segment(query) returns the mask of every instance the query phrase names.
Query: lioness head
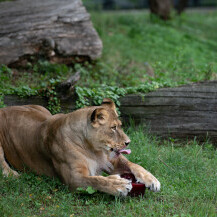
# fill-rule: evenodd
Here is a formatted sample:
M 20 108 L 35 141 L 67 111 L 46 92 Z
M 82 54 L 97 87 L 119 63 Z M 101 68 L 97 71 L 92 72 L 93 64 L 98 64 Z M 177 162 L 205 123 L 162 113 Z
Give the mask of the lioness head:
M 130 150 L 125 150 L 126 146 L 130 143 L 130 139 L 128 137 L 123 131 L 121 127 L 122 123 L 121 122 L 118 118 L 118 114 L 117 114 L 115 105 L 113 101 L 109 99 L 104 99 L 101 105 L 102 106 L 96 107 L 92 112 L 91 110 L 90 123 L 89 133 L 88 139 L 90 143 L 91 143 L 95 150 L 103 150 L 107 152 L 112 152 L 118 155 L 123 152 L 126 152 Z

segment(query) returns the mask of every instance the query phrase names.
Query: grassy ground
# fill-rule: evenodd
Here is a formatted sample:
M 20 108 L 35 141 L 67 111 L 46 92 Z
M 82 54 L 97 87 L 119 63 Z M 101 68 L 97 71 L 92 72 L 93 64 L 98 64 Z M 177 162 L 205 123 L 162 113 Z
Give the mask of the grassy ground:
M 57 181 L 44 177 L 38 177 L 32 174 L 24 174 L 18 179 L 0 177 L 0 216 L 32 216 L 36 215 L 47 216 L 102 216 L 217 216 L 217 190 L 216 186 L 217 180 L 217 152 L 209 142 L 199 145 L 194 141 L 176 142 L 172 140 L 170 142 L 146 136 L 141 129 L 130 128 L 128 132 L 132 141 L 131 148 L 133 153 L 128 157 L 133 161 L 140 164 L 152 172 L 162 182 L 162 191 L 158 193 L 147 192 L 145 198 L 128 198 L 124 199 L 112 197 L 106 194 L 98 193 L 91 195 L 78 192 L 73 194 L 68 191 L 67 187 Z M 158 20 L 151 20 L 146 12 L 128 12 L 116 13 L 112 12 L 102 13 L 92 13 L 92 20 L 103 41 L 104 47 L 102 59 L 92 65 L 87 64 L 83 66 L 76 64 L 75 68 L 81 70 L 82 75 L 78 85 L 82 87 L 95 87 L 103 84 L 121 87 L 136 86 L 153 81 L 179 84 L 208 79 L 217 79 L 217 33 L 216 28 L 217 12 L 213 11 L 204 13 L 200 12 L 188 13 L 167 23 L 163 23 Z M 42 89 L 49 85 L 60 82 L 76 69 L 62 65 L 52 65 L 43 60 L 33 66 L 30 62 L 25 69 L 19 71 L 7 69 L 4 65 L 0 67 L 0 96 L 9 93 L 16 93 L 22 96 L 27 95 L 38 94 L 38 90 Z M 151 66 L 154 72 L 152 78 L 147 72 L 147 65 Z
M 217 79 L 217 59 L 216 55 L 217 49 L 217 33 L 216 29 L 217 15 L 217 11 L 193 12 L 184 14 L 180 17 L 174 17 L 174 19 L 166 23 L 156 19 L 151 20 L 148 11 L 135 11 L 133 12 L 94 12 L 91 14 L 93 23 L 101 38 L 104 46 L 102 58 L 92 65 L 88 64 L 82 68 L 82 77 L 78 84 L 80 87 L 95 87 L 104 84 L 112 86 L 116 85 L 120 87 L 137 86 L 152 81 L 175 83 L 179 84 L 203 80 Z M 64 79 L 75 70 L 74 69 L 63 65 L 50 65 L 42 60 L 37 65 L 27 64 L 26 69 L 20 72 L 14 71 L 2 74 L 0 66 L 0 77 L 4 76 L 4 82 L 0 83 L 0 87 L 4 86 L 8 87 L 12 85 L 18 87 L 25 85 L 37 90 L 48 83 L 50 79 Z M 147 72 L 148 68 L 147 64 L 154 70 L 151 77 Z M 75 68 L 81 70 L 81 65 L 76 64 Z M 5 83 L 5 77 L 9 80 Z
M 195 82 L 205 80 L 217 79 L 217 59 L 216 55 L 217 51 L 217 32 L 215 28 L 217 20 L 217 11 L 197 11 L 184 14 L 180 17 L 175 17 L 170 21 L 166 23 L 155 18 L 151 19 L 147 11 L 120 12 L 92 12 L 92 21 L 102 40 L 104 45 L 102 58 L 96 62 L 88 63 L 81 65 L 74 62 L 72 68 L 65 65 L 51 64 L 41 58 L 37 64 L 27 63 L 25 69 L 8 69 L 4 66 L 0 66 L 0 108 L 2 105 L 3 94 L 17 94 L 22 96 L 37 95 L 49 96 L 53 108 L 59 108 L 58 100 L 54 95 L 54 86 L 68 77 L 75 71 L 80 70 L 81 74 L 81 78 L 77 84 L 76 94 L 78 95 L 77 106 L 80 107 L 89 103 L 85 98 L 92 98 L 94 103 L 99 103 L 105 97 L 110 97 L 118 104 L 118 97 L 124 93 L 141 92 L 146 92 L 156 87 L 169 86 L 174 86 L 191 82 Z M 58 109 L 53 109 L 53 113 L 58 112 Z M 155 84 L 150 88 L 149 83 Z M 120 86 L 126 90 L 119 90 Z M 50 90 L 45 90 L 47 86 Z M 129 90 L 125 89 L 130 86 Z
M 131 161 L 138 163 L 151 171 L 158 178 L 162 185 L 161 193 L 154 193 L 147 190 L 144 198 L 117 198 L 98 192 L 91 195 L 86 193 L 70 193 L 66 187 L 56 180 L 52 180 L 45 177 L 39 177 L 32 174 L 23 174 L 17 179 L 0 177 L 0 216 L 11 216 L 15 217 L 22 216 L 56 216 L 60 217 L 67 216 L 136 216 L 202 216 L 217 216 L 217 190 L 216 186 L 217 180 L 217 151 L 207 142 L 202 145 L 198 145 L 195 141 L 187 141 L 183 144 L 165 141 L 150 137 L 144 134 L 142 129 L 129 128 L 128 133 L 131 137 L 132 143 L 130 146 L 132 153 L 129 157 Z
M 217 47 L 215 25 L 217 21 L 217 12 L 212 12 L 200 13 L 196 12 L 184 14 L 182 17 L 177 17 L 171 21 L 166 23 L 156 20 L 150 20 L 149 13 L 141 11 L 140 12 L 106 13 L 92 13 L 93 22 L 103 41 L 104 46 L 103 55 L 103 63 L 108 66 L 109 73 L 103 73 L 109 76 L 113 77 L 113 73 L 117 76 L 111 80 L 115 84 L 119 83 L 124 86 L 132 85 L 137 85 L 142 82 L 146 82 L 151 79 L 147 74 L 146 62 L 150 64 L 154 70 L 154 80 L 161 81 L 175 81 L 179 83 L 185 83 L 189 81 L 196 81 L 206 79 L 211 79 L 216 78 L 217 68 L 217 59 L 216 55 Z

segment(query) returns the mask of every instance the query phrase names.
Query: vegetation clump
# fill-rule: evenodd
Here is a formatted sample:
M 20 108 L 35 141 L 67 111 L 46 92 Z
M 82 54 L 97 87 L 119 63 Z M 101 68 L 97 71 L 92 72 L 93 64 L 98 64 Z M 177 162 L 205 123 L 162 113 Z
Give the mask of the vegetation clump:
M 72 63 L 73 67 L 62 64 L 51 64 L 45 60 L 41 60 L 35 64 L 28 63 L 25 69 L 20 70 L 9 68 L 4 65 L 0 65 L 0 107 L 4 106 L 4 95 L 15 94 L 22 97 L 39 95 L 49 98 L 49 108 L 53 114 L 60 111 L 60 103 L 57 93 L 56 86 L 78 70 L 81 72 L 81 77 L 75 88 L 77 99 L 76 106 L 80 107 L 91 104 L 99 104 L 104 97 L 112 98 L 119 106 L 119 97 L 133 93 L 146 93 L 162 87 L 171 87 L 192 82 L 217 79 L 217 62 L 216 56 L 217 44 L 216 40 L 217 36 L 216 26 L 217 20 L 217 12 L 213 11 L 204 13 L 198 12 L 187 13 L 166 23 L 159 20 L 152 21 L 145 11 L 139 12 L 92 12 L 92 20 L 104 44 L 103 57 L 96 62 L 80 64 Z M 128 197 L 124 200 L 97 192 L 92 189 L 80 189 L 72 194 L 67 187 L 56 180 L 45 177 L 39 177 L 33 174 L 22 174 L 18 179 L 4 178 L 0 172 L 0 216 L 128 216 L 132 215 L 139 216 L 216 216 L 217 198 L 216 177 L 217 165 L 217 151 L 208 140 L 200 145 L 194 140 L 181 142 L 171 138 L 167 140 L 151 137 L 144 132 L 144 127 L 138 128 L 130 126 L 127 133 L 130 137 L 132 153 L 129 157 L 131 161 L 139 164 L 154 173 L 162 185 L 162 192 L 155 194 L 147 191 L 144 198 L 132 198 Z
M 216 40 L 217 34 L 215 30 L 215 23 L 217 20 L 217 14 L 215 11 L 203 13 L 197 12 L 183 14 L 183 15 L 165 23 L 160 20 L 150 20 L 148 13 L 142 11 L 133 13 L 99 12 L 92 12 L 92 20 L 103 42 L 104 46 L 103 55 L 101 59 L 96 62 L 80 64 L 72 63 L 73 67 L 70 67 L 63 64 L 51 64 L 45 60 L 41 60 L 36 64 L 28 63 L 25 69 L 20 71 L 10 69 L 3 65 L 0 66 L 0 84 L 1 100 L 5 94 L 16 94 L 22 97 L 36 95 L 43 95 L 49 98 L 49 108 L 56 107 L 52 113 L 59 112 L 59 100 L 56 93 L 55 86 L 79 69 L 81 73 L 81 78 L 75 89 L 77 96 L 77 107 L 88 105 L 92 102 L 96 104 L 100 103 L 103 97 L 110 97 L 118 104 L 118 98 L 126 94 L 151 91 L 164 86 L 175 86 L 183 84 L 205 80 L 217 79 L 217 68 L 216 53 L 217 45 Z M 91 98 L 90 102 L 87 98 Z

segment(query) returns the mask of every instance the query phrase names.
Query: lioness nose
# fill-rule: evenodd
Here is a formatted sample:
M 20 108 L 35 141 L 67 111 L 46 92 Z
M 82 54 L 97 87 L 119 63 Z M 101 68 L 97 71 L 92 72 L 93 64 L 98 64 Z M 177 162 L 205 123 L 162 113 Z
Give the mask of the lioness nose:
M 128 146 L 131 141 L 132 140 L 127 140 L 126 142 L 125 140 L 125 145 Z

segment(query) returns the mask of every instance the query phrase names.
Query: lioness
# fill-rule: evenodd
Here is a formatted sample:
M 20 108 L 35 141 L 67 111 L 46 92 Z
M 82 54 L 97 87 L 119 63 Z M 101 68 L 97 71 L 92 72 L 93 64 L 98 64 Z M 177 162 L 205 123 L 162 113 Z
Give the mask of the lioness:
M 8 176 L 10 174 L 17 176 L 19 174 L 11 168 L 8 163 L 18 170 L 22 171 L 27 168 L 38 174 L 44 174 L 53 177 L 58 177 L 73 190 L 80 187 L 92 186 L 94 189 L 114 195 L 121 195 L 126 196 L 132 187 L 131 182 L 128 180 L 120 177 L 120 174 L 132 172 L 138 181 L 145 184 L 152 191 L 160 191 L 160 182 L 150 173 L 142 167 L 127 160 L 121 153 L 129 153 L 130 150 L 124 149 L 131 141 L 121 128 L 121 122 L 118 118 L 115 105 L 113 101 L 109 99 L 104 99 L 101 106 L 95 106 L 83 108 L 68 114 L 61 114 L 53 115 L 46 109 L 40 106 L 35 105 L 15 106 L 0 109 L 0 163 L 4 175 Z M 111 175 L 106 177 L 99 175 L 103 171 Z

